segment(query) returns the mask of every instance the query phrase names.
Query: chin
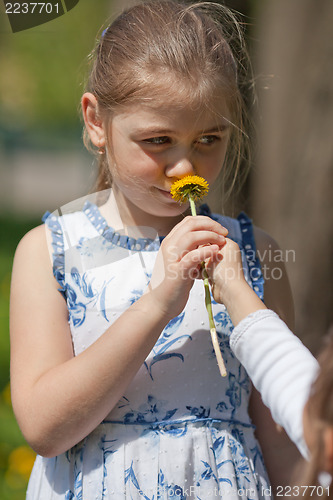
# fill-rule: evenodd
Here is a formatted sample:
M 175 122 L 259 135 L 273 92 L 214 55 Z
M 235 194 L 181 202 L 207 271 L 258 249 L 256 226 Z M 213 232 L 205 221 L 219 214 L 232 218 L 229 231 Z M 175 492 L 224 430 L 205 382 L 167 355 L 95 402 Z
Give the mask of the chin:
M 185 213 L 188 209 L 188 205 L 186 204 L 173 203 L 171 204 L 164 204 L 159 206 L 161 207 L 157 208 L 156 206 L 156 210 L 152 210 L 152 215 L 155 215 L 161 217 L 174 217 L 179 216 Z
M 132 206 L 134 205 L 137 209 L 150 216 L 158 218 L 166 218 L 179 217 L 187 211 L 189 207 L 189 203 L 181 204 L 169 198 L 164 200 L 159 197 L 154 196 L 154 197 L 147 195 L 147 198 L 140 197 L 140 199 L 131 199 Z

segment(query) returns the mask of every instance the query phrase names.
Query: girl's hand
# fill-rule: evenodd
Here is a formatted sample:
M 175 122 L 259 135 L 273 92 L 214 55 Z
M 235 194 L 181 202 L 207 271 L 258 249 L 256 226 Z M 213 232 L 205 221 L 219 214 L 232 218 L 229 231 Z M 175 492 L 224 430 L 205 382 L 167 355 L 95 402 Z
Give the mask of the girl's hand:
M 206 268 L 210 281 L 213 296 L 216 302 L 223 303 L 231 296 L 236 296 L 238 288 L 246 283 L 243 271 L 241 252 L 237 243 L 227 238 L 226 243 L 222 250 L 211 258 L 206 261 Z
M 202 216 L 188 216 L 173 228 L 163 241 L 160 248 L 148 290 L 154 298 L 158 307 L 162 310 L 164 314 L 172 318 L 178 315 L 185 307 L 194 279 L 201 278 L 201 262 L 210 259 L 217 259 L 218 254 L 225 244 L 228 231 L 217 222 L 208 217 Z
M 226 307 L 233 323 L 235 326 L 249 314 L 261 309 L 265 309 L 265 306 L 253 290 L 248 284 L 245 279 L 243 271 L 241 252 L 236 242 L 226 238 L 226 243 L 222 250 L 216 255 L 206 261 L 206 268 L 211 284 L 213 296 L 216 302 L 223 303 Z

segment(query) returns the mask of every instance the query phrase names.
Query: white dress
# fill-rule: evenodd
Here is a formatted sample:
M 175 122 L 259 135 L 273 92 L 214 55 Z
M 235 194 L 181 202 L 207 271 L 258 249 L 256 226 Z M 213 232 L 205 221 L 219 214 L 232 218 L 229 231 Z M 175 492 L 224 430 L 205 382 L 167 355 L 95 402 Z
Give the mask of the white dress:
M 27 500 L 97 500 L 112 499 L 116 500 L 217 499 L 253 499 L 272 498 L 260 448 L 254 434 L 255 429 L 248 415 L 248 403 L 251 390 L 251 383 L 244 369 L 230 349 L 229 338 L 233 326 L 224 306 L 213 302 L 213 310 L 221 348 L 228 374 L 225 379 L 220 376 L 209 333 L 207 313 L 205 308 L 203 282 L 198 280 L 193 286 L 186 308 L 166 326 L 152 350 L 120 400 L 105 420 L 88 436 L 67 452 L 54 458 L 37 457 L 30 480 L 27 493 Z M 79 354 L 103 334 L 108 327 L 135 301 L 142 295 L 150 279 L 161 239 L 135 239 L 115 233 L 107 224 L 96 205 L 87 202 L 82 210 L 65 215 L 45 214 L 44 219 L 52 234 L 54 272 L 68 305 L 70 326 L 75 354 Z M 203 205 L 200 212 L 212 217 L 228 228 L 229 234 L 241 247 L 246 278 L 262 298 L 263 280 L 255 250 L 251 221 L 242 213 L 237 220 L 210 213 L 208 207 Z

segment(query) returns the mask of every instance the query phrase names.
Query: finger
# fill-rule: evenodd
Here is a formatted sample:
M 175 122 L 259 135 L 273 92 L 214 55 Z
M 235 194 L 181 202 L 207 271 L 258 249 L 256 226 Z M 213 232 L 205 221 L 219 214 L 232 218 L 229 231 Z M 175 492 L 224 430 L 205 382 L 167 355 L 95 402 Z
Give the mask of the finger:
M 184 239 L 183 237 L 179 242 L 179 246 L 186 250 L 190 251 L 197 248 L 201 246 L 205 246 L 215 244 L 219 246 L 221 250 L 226 243 L 226 238 L 222 234 L 218 234 L 214 232 L 210 231 L 197 231 L 189 233 Z
M 175 232 L 191 231 L 195 231 L 204 229 L 208 230 L 213 231 L 226 237 L 228 234 L 228 230 L 223 226 L 209 217 L 205 216 L 186 216 L 180 223 L 176 225 L 170 233 L 170 235 Z
M 214 256 L 220 250 L 218 245 L 215 244 L 211 245 L 198 248 L 187 253 L 183 256 L 181 260 L 181 264 L 184 269 L 190 269 L 195 267 L 202 262 Z
M 216 233 L 208 232 L 197 232 L 195 233 L 191 233 L 178 241 L 176 240 L 174 244 L 169 244 L 165 249 L 165 254 L 170 261 L 179 262 L 183 259 L 184 256 L 193 251 L 200 248 L 208 248 L 212 246 L 217 246 L 218 251 L 222 250 L 226 243 L 225 238 L 221 235 L 216 235 Z M 209 252 L 209 255 L 215 255 L 216 251 L 217 250 L 213 249 L 213 253 Z
M 209 270 L 215 265 L 220 263 L 224 258 L 223 252 L 221 250 L 215 254 L 210 258 L 205 261 L 205 263 L 207 270 Z

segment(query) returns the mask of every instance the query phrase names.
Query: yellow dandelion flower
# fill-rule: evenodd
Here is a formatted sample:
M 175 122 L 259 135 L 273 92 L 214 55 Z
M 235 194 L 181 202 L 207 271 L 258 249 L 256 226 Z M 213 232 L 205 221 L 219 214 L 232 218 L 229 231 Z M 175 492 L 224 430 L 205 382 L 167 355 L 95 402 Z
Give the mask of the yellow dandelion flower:
M 173 198 L 181 203 L 188 201 L 190 197 L 195 201 L 199 200 L 207 194 L 209 190 L 209 186 L 206 180 L 199 176 L 193 175 L 189 175 L 185 177 L 174 182 L 171 187 L 170 192 Z

